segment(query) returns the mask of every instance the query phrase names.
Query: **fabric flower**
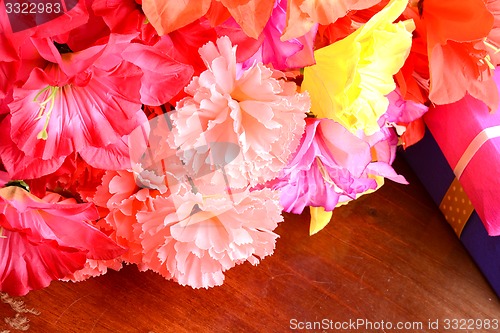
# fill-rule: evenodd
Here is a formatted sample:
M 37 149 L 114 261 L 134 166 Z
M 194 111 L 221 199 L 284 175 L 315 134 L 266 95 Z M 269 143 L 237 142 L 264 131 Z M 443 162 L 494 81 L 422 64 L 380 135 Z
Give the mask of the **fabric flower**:
M 285 211 L 300 214 L 306 206 L 324 207 L 326 211 L 332 211 L 344 195 L 354 199 L 358 194 L 377 187 L 376 182 L 372 179 L 362 178 L 366 168 L 371 161 L 370 145 L 358 138 L 339 124 L 329 119 L 318 119 L 308 118 L 305 133 L 302 138 L 301 145 L 288 164 L 283 170 L 277 180 L 272 181 L 274 189 L 280 189 L 280 201 Z
M 11 125 L 11 135 L 14 142 L 28 155 L 45 159 L 64 156 L 89 146 L 104 147 L 120 140 L 123 135 L 127 134 L 140 123 L 139 81 L 132 79 L 125 89 L 120 83 L 126 76 L 140 78 L 140 74 L 123 67 L 115 69 L 111 72 L 93 66 L 94 62 L 109 48 L 116 47 L 127 40 L 111 39 L 106 46 L 97 46 L 75 54 L 60 55 L 53 44 L 47 40 L 37 40 L 37 47 L 51 62 L 44 69 L 35 68 L 24 85 L 14 89 L 14 101 L 9 104 L 12 116 Z
M 301 87 L 303 91 L 308 91 L 311 96 L 311 111 L 319 117 L 324 118 L 328 117 L 340 123 L 352 132 L 362 129 L 368 135 L 372 134 L 379 130 L 378 119 L 386 112 L 389 102 L 385 96 L 396 88 L 393 77 L 400 69 L 409 53 L 414 26 L 412 21 L 393 23 L 404 10 L 407 2 L 403 0 L 392 0 L 386 7 L 374 16 L 364 25 L 349 36 L 326 47 L 315 51 L 316 65 L 304 68 L 304 80 Z
M 0 189 L 0 269 L 0 290 L 7 292 L 12 295 L 25 295 L 29 290 L 44 288 L 53 280 L 62 278 L 82 268 L 88 258 L 110 260 L 120 255 L 125 250 L 116 244 L 104 234 L 86 222 L 97 218 L 97 212 L 93 204 L 77 204 L 72 201 L 61 200 L 59 195 L 52 194 L 40 199 L 18 187 L 12 186 Z
M 499 98 L 495 83 L 492 77 L 494 68 L 499 64 L 498 52 L 500 41 L 498 34 L 492 31 L 496 20 L 489 10 L 496 11 L 497 1 L 472 0 L 453 3 L 434 0 L 424 0 L 420 13 L 421 18 L 414 18 L 417 22 L 417 33 L 426 38 L 430 77 L 429 98 L 435 104 L 447 104 L 455 102 L 464 97 L 467 92 L 473 96 L 484 101 L 492 111 L 497 109 Z
M 67 156 L 75 151 L 81 153 L 88 163 L 96 167 L 105 166 L 120 169 L 130 168 L 129 157 L 123 154 L 128 149 L 124 145 L 124 137 L 146 120 L 141 104 L 162 105 L 178 93 L 191 77 L 192 69 L 187 65 L 178 63 L 154 47 L 130 42 L 133 36 L 128 35 L 110 35 L 106 44 L 93 46 L 79 52 L 60 54 L 56 46 L 48 39 L 33 41 L 37 49 L 48 61 L 43 68 L 35 68 L 23 85 L 14 89 L 13 101 L 8 104 L 11 115 L 11 140 L 28 156 L 45 160 Z M 105 157 L 113 156 L 113 160 Z
M 180 101 L 172 115 L 173 125 L 173 146 L 179 147 L 181 153 L 199 150 L 199 155 L 220 154 L 224 162 L 224 150 L 212 152 L 209 146 L 214 143 L 225 143 L 240 148 L 240 155 L 225 166 L 225 171 L 233 182 L 233 187 L 245 187 L 249 184 L 254 185 L 274 178 L 286 162 L 291 153 L 295 151 L 304 128 L 304 118 L 309 109 L 309 98 L 307 94 L 300 94 L 296 92 L 295 84 L 276 79 L 272 70 L 258 63 L 247 70 L 238 73 L 234 50 L 228 37 L 222 37 L 217 40 L 217 44 L 209 43 L 200 49 L 200 53 L 208 69 L 198 77 L 193 78 L 192 82 L 186 87 L 186 91 L 190 96 Z
M 153 212 L 138 212 L 138 220 L 143 229 L 142 242 L 144 249 L 144 262 L 148 268 L 157 272 L 166 278 L 171 278 L 183 285 L 188 285 L 194 288 L 205 288 L 221 285 L 224 279 L 223 272 L 241 263 L 247 261 L 254 265 L 258 264 L 260 259 L 273 253 L 277 236 L 273 231 L 282 220 L 281 209 L 278 203 L 278 193 L 267 189 L 249 192 L 248 190 L 241 192 L 231 200 L 229 196 L 206 196 L 189 192 L 168 197 L 160 196 L 153 200 Z
M 92 277 L 95 277 L 103 275 L 107 273 L 109 268 L 118 271 L 122 268 L 123 264 L 122 259 L 104 260 L 99 260 L 87 259 L 84 268 L 73 273 L 61 279 L 63 281 L 67 281 L 78 282 L 86 280 Z
M 400 183 L 406 183 L 404 177 L 398 175 L 390 166 L 395 158 L 395 149 L 397 142 L 397 138 L 390 130 L 382 131 L 371 137 L 361 139 L 351 133 L 340 124 L 326 118 L 320 119 L 308 118 L 305 132 L 299 148 L 277 179 L 267 183 L 271 188 L 280 190 L 280 202 L 286 212 L 301 214 L 306 205 L 311 207 L 311 224 L 310 233 L 314 234 L 323 228 L 330 220 L 334 208 L 357 198 L 362 195 L 373 192 L 383 185 L 384 177 Z

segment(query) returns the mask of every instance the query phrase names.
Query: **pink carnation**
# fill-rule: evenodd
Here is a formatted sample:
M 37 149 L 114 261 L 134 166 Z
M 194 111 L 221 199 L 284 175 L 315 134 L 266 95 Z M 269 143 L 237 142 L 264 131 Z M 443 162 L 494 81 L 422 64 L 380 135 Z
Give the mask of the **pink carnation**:
M 235 55 L 236 48 L 233 48 L 228 37 L 220 37 L 216 45 L 210 42 L 200 49 L 200 54 L 208 69 L 199 76 L 194 78 L 185 90 L 190 96 L 177 103 L 177 109 L 172 116 L 174 126 L 173 130 L 175 147 L 179 147 L 181 152 L 192 152 L 198 149 L 199 154 L 209 159 L 209 155 L 225 155 L 222 151 L 210 152 L 210 145 L 214 143 L 226 143 L 240 148 L 240 154 L 225 166 L 225 171 L 231 180 L 232 187 L 244 187 L 248 184 L 254 185 L 274 178 L 285 165 L 289 157 L 296 149 L 305 125 L 304 119 L 310 104 L 308 94 L 297 94 L 295 84 L 285 82 L 274 77 L 275 73 L 270 69 L 259 63 L 244 71 L 238 72 Z
M 273 231 L 282 220 L 281 209 L 278 203 L 278 193 L 267 189 L 252 192 L 244 191 L 234 197 L 234 201 L 227 196 L 205 196 L 200 193 L 196 194 L 191 192 L 167 197 L 158 197 L 153 201 L 154 211 L 139 213 L 138 218 L 143 230 L 142 241 L 144 249 L 144 262 L 148 267 L 167 278 L 171 278 L 183 285 L 188 285 L 195 288 L 206 288 L 222 284 L 224 277 L 223 272 L 246 260 L 255 265 L 262 258 L 273 253 L 277 236 Z

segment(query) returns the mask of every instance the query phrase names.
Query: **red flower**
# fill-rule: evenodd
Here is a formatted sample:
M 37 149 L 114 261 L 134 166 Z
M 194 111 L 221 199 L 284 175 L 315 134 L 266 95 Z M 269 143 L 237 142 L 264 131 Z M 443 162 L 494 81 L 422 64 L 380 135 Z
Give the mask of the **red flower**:
M 61 197 L 56 194 L 50 194 L 40 199 L 18 187 L 11 186 L 0 189 L 0 290 L 13 295 L 24 295 L 31 290 L 43 288 L 49 285 L 52 280 L 60 279 L 78 270 L 83 268 L 87 259 L 112 259 L 122 254 L 125 250 L 118 246 L 104 234 L 86 222 L 98 218 L 97 209 L 91 204 L 77 204 L 69 200 L 60 201 Z

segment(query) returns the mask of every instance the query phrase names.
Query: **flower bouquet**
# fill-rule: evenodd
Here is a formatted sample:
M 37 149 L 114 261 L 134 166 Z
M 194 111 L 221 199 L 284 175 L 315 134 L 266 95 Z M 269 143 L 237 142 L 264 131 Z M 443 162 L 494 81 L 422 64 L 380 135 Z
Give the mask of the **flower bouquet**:
M 22 1 L 4 0 L 0 2 L 0 244 L 0 290 L 17 296 L 48 286 L 53 279 L 79 281 L 121 268 L 123 264 L 136 264 L 140 270 L 152 270 L 183 285 L 207 288 L 223 284 L 225 271 L 247 261 L 254 265 L 273 252 L 278 235 L 274 231 L 283 220 L 282 211 L 299 214 L 309 206 L 311 235 L 319 231 L 330 221 L 333 209 L 383 186 L 385 178 L 401 183 L 407 182 L 391 168 L 397 145 L 409 146 L 423 136 L 422 116 L 430 104 L 449 104 L 469 94 L 496 110 L 499 98 L 492 74 L 500 59 L 498 54 L 500 1 L 492 0 L 443 1 L 371 0 L 186 0 L 70 0 Z

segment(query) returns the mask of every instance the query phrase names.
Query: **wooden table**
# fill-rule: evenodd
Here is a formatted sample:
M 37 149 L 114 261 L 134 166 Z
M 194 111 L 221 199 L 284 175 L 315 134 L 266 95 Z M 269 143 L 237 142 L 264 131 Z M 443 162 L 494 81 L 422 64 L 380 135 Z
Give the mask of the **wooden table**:
M 319 235 L 308 236 L 308 215 L 288 215 L 276 232 L 281 235 L 275 253 L 256 267 L 247 264 L 241 265 L 227 272 L 225 285 L 207 290 L 194 290 L 165 280 L 153 272 L 140 273 L 134 266 L 80 283 L 55 282 L 44 290 L 33 292 L 22 298 L 27 308 L 38 310 L 40 315 L 29 313 L 20 315 L 30 320 L 28 332 L 145 332 L 288 332 L 295 328 L 300 332 L 465 332 L 468 330 L 445 330 L 446 319 L 500 319 L 500 305 L 499 301 L 431 200 L 403 161 L 397 161 L 396 167 L 412 183 L 408 187 L 388 182 L 382 189 L 335 211 L 332 222 Z M 0 318 L 13 318 L 16 312 L 6 304 L 0 303 Z M 1 320 L 0 329 L 16 332 Z M 313 330 L 298 329 L 311 327 L 315 321 L 322 325 Z M 409 329 L 395 329 L 399 322 Z M 475 332 L 494 332 L 498 330 L 475 330 Z

